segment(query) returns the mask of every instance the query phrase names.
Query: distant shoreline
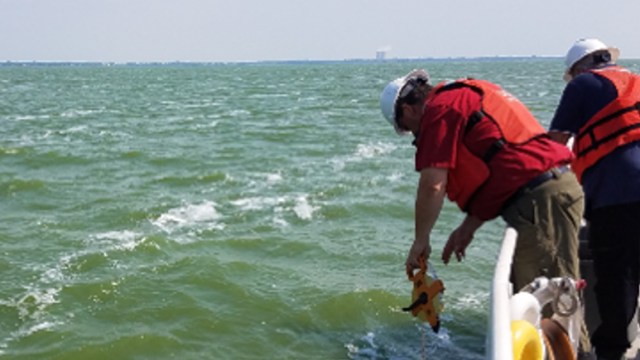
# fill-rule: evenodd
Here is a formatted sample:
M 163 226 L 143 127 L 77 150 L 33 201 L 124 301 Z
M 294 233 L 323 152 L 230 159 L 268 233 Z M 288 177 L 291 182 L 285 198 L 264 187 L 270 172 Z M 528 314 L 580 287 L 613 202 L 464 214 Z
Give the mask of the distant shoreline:
M 395 63 L 432 62 L 451 62 L 474 61 L 514 61 L 537 60 L 562 60 L 564 57 L 556 56 L 498 56 L 494 57 L 461 57 L 439 58 L 409 58 L 403 59 L 397 58 L 380 60 L 376 59 L 356 59 L 334 60 L 292 60 L 270 61 L 223 62 L 192 62 L 186 61 L 164 62 L 104 62 L 82 61 L 8 61 L 0 62 L 0 66 L 102 66 L 106 67 L 117 66 L 244 66 L 267 65 L 293 65 L 316 64 L 372 64 Z

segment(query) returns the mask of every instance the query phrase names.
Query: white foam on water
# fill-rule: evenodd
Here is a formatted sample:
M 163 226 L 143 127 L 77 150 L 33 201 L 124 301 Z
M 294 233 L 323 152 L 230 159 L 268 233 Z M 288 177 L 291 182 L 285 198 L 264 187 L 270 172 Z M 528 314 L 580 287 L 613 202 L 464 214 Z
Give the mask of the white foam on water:
M 60 134 L 65 134 L 76 133 L 85 132 L 88 128 L 88 126 L 84 125 L 78 125 L 80 126 L 75 126 L 65 130 L 60 131 Z
M 113 231 L 91 235 L 84 241 L 86 245 L 80 250 L 75 252 L 62 255 L 57 264 L 52 265 L 40 264 L 36 265 L 34 270 L 41 272 L 39 280 L 42 284 L 62 286 L 60 284 L 68 284 L 74 280 L 72 275 L 70 276 L 67 272 L 69 265 L 77 259 L 87 255 L 96 254 L 103 254 L 106 258 L 109 251 L 129 251 L 134 249 L 139 245 L 143 243 L 146 238 L 141 236 L 141 234 L 126 230 L 123 231 Z
M 14 119 L 18 121 L 38 120 L 39 119 L 49 119 L 50 117 L 50 115 L 25 115 L 23 116 L 16 116 Z
M 49 330 L 64 323 L 57 320 L 48 312 L 48 308 L 54 304 L 60 303 L 59 295 L 63 288 L 73 283 L 75 279 L 73 275 L 65 274 L 69 264 L 76 259 L 89 254 L 102 253 L 112 250 L 131 250 L 144 241 L 144 236 L 138 240 L 140 234 L 127 230 L 122 231 L 113 231 L 92 235 L 85 241 L 89 246 L 85 246 L 79 251 L 62 255 L 55 265 L 40 263 L 34 265 L 32 270 L 40 272 L 39 280 L 25 287 L 23 292 L 19 293 L 13 299 L 0 299 L 0 304 L 15 309 L 22 322 L 17 330 L 12 332 L 0 344 L 0 348 L 6 348 L 10 342 L 29 336 L 36 332 Z M 115 286 L 119 284 L 116 279 L 110 282 Z
M 274 173 L 255 173 L 244 176 L 250 179 L 247 183 L 247 187 L 248 187 L 257 191 L 266 187 L 269 187 L 274 184 L 282 181 L 282 176 L 280 172 Z
M 10 333 L 9 336 L 3 339 L 4 342 L 0 342 L 0 349 L 6 349 L 10 342 L 32 335 L 34 333 L 41 331 L 49 330 L 59 325 L 63 325 L 63 322 L 57 321 L 42 321 L 30 326 L 23 325 L 21 328 L 16 331 Z M 0 350 L 0 357 L 5 351 Z
M 395 172 L 388 176 L 386 179 L 391 182 L 398 182 L 404 178 L 405 176 L 405 174 L 399 172 Z
M 223 229 L 224 225 L 217 222 L 222 216 L 217 212 L 215 207 L 217 204 L 211 201 L 205 201 L 200 204 L 186 204 L 180 207 L 171 209 L 167 212 L 163 214 L 157 219 L 150 222 L 166 233 L 171 233 L 176 230 L 184 228 L 213 229 Z
M 273 219 L 273 223 L 278 226 L 283 227 L 288 227 L 289 225 L 289 223 L 281 217 L 279 216 L 274 216 Z
M 256 98 L 260 99 L 265 98 L 284 98 L 289 97 L 289 94 L 283 93 L 262 93 L 260 94 L 253 94 L 248 97 L 249 98 Z
M 373 332 L 369 332 L 361 339 L 365 341 L 374 348 L 378 347 L 374 344 L 374 342 L 375 335 Z
M 361 348 L 351 343 L 346 344 L 347 351 L 351 357 L 355 356 L 359 358 L 363 356 L 368 359 L 375 359 L 380 357 L 377 351 L 378 347 L 374 342 L 375 335 L 373 332 L 369 332 L 360 339 L 369 345 Z
M 14 299 L 0 300 L 0 305 L 2 305 L 15 308 L 18 312 L 18 316 L 23 320 L 32 319 L 37 319 L 41 317 L 48 306 L 59 302 L 57 296 L 61 290 L 61 287 L 45 289 L 39 289 L 31 287 L 26 289 L 26 292 L 21 297 Z
M 308 195 L 302 194 L 292 199 L 292 196 L 268 197 L 251 197 L 239 199 L 229 202 L 234 206 L 238 207 L 240 211 L 261 211 L 272 208 L 274 213 L 271 221 L 278 226 L 289 226 L 289 223 L 284 219 L 283 215 L 289 211 L 293 211 L 298 218 L 305 220 L 309 220 L 313 218 L 313 214 L 319 207 L 311 205 L 307 199 Z
M 451 342 L 451 338 L 450 331 L 446 328 L 441 326 L 438 332 L 439 333 L 434 334 L 439 340 L 441 344 L 450 344 Z M 424 326 L 428 328 L 424 330 L 429 330 L 431 326 L 425 323 Z
M 358 353 L 359 349 L 357 346 L 351 343 L 349 343 L 344 346 L 346 347 L 349 354 L 354 354 Z
M 342 171 L 344 168 L 346 164 L 347 160 L 344 158 L 334 158 L 329 161 L 333 164 L 333 170 L 336 171 Z
M 268 182 L 273 183 L 278 182 L 282 180 L 282 177 L 280 173 L 275 173 L 273 174 L 266 174 L 267 180 Z
M 134 136 L 128 133 L 120 131 L 101 130 L 98 132 L 98 136 L 105 137 L 110 136 L 108 137 L 123 138 L 133 138 Z
M 87 132 L 88 128 L 89 127 L 85 125 L 81 125 L 79 126 L 75 126 L 65 130 L 47 130 L 41 138 L 46 138 L 52 135 L 64 135 Z
M 44 282 L 45 283 L 53 283 L 62 281 L 65 277 L 64 276 L 63 271 L 61 266 L 55 266 L 57 267 L 50 268 L 45 270 L 43 274 L 41 275 L 40 280 Z M 65 258 L 63 258 L 62 260 L 61 258 L 61 263 L 65 263 Z
M 132 250 L 136 248 L 141 242 L 141 240 L 137 240 L 137 238 L 141 237 L 141 234 L 127 230 L 122 231 L 114 231 L 103 233 L 97 234 L 90 237 L 90 240 L 93 242 L 101 243 L 106 245 L 105 251 L 112 250 Z
M 250 112 L 246 110 L 240 109 L 236 110 L 233 110 L 229 112 L 229 116 L 235 117 L 239 116 L 250 115 Z
M 0 299 L 0 304 L 15 309 L 22 322 L 18 330 L 13 332 L 6 338 L 4 343 L 0 343 L 0 348 L 6 348 L 8 343 L 15 340 L 40 331 L 48 330 L 63 323 L 56 320 L 48 311 L 49 307 L 60 302 L 59 295 L 63 288 L 74 283 L 75 277 L 66 273 L 70 263 L 79 258 L 88 254 L 101 253 L 111 250 L 118 250 L 133 249 L 137 245 L 136 238 L 140 235 L 130 231 L 113 231 L 89 236 L 87 242 L 93 246 L 83 246 L 81 250 L 70 254 L 62 254 L 56 264 L 37 263 L 33 265 L 33 270 L 40 273 L 38 280 L 24 287 L 24 291 L 17 294 L 13 299 Z
M 458 297 L 453 301 L 448 301 L 445 306 L 453 309 L 474 310 L 483 310 L 487 305 L 489 303 L 490 295 L 488 292 L 478 292 L 476 293 L 468 293 Z
M 355 154 L 358 157 L 362 159 L 368 158 L 372 158 L 376 156 L 389 154 L 392 151 L 398 147 L 392 143 L 376 142 L 378 143 L 366 144 L 358 144 Z
M 70 110 L 64 112 L 59 115 L 62 117 L 72 117 L 89 115 L 95 113 L 99 113 L 103 111 L 89 110 Z
M 332 158 L 330 161 L 333 165 L 334 170 L 338 171 L 343 170 L 346 164 L 350 162 L 358 162 L 390 153 L 398 147 L 392 143 L 380 142 L 375 143 L 363 144 L 358 144 L 353 154 L 349 155 Z
M 25 337 L 39 331 L 52 329 L 55 326 L 63 324 L 62 322 L 52 322 L 46 321 L 32 326 L 20 332 L 18 337 Z
M 273 209 L 275 214 L 272 220 L 274 224 L 281 227 L 285 227 L 289 226 L 289 223 L 284 219 L 283 215 L 285 212 L 285 208 L 281 206 L 277 206 Z
M 238 207 L 243 211 L 256 210 L 262 210 L 266 208 L 281 204 L 287 201 L 287 197 L 250 197 L 231 201 L 231 204 Z
M 10 155 L 14 155 L 19 153 L 19 149 L 15 148 L 4 148 L 0 147 L 0 154 Z
M 313 212 L 319 208 L 312 206 L 308 203 L 306 196 L 299 196 L 296 200 L 296 204 L 293 209 L 296 214 L 299 218 L 304 220 L 308 220 L 312 219 Z
M 217 126 L 219 122 L 220 121 L 212 121 L 212 122 L 205 124 L 197 124 L 190 126 L 189 125 L 189 130 L 196 130 L 213 128 Z

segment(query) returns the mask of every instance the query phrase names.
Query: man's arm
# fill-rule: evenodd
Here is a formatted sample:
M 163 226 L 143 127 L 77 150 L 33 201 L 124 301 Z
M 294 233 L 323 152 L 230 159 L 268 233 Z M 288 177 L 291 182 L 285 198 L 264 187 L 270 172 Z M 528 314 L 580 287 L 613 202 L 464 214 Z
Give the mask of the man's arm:
M 441 210 L 446 192 L 448 168 L 426 168 L 420 171 L 420 176 L 415 207 L 415 238 L 407 259 L 405 264 L 410 269 L 420 268 L 418 258 L 422 256 L 426 260 L 429 258 L 431 250 L 430 243 L 430 234 L 435 224 Z

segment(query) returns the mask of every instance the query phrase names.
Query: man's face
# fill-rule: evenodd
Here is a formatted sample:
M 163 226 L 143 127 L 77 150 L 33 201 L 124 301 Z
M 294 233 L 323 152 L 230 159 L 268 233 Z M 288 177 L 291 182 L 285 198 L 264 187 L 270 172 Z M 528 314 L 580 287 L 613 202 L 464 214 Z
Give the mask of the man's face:
M 397 117 L 396 120 L 399 126 L 408 130 L 415 134 L 420 130 L 420 123 L 422 118 L 423 112 L 423 107 L 421 103 L 413 104 L 401 104 L 402 108 L 402 112 L 401 116 Z

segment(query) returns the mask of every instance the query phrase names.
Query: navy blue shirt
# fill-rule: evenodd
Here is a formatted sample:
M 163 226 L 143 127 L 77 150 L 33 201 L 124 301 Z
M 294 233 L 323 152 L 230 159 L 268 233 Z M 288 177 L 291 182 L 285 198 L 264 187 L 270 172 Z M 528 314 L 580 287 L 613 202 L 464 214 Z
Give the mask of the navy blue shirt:
M 601 207 L 638 201 L 640 201 L 640 140 L 633 143 L 620 147 L 601 159 L 583 173 L 582 183 L 586 198 L 587 209 L 593 209 Z M 599 111 L 618 97 L 618 92 L 613 83 L 605 77 L 589 72 L 578 75 L 567 85 L 550 126 L 550 131 L 556 131 L 576 135 L 579 129 L 583 126 Z

